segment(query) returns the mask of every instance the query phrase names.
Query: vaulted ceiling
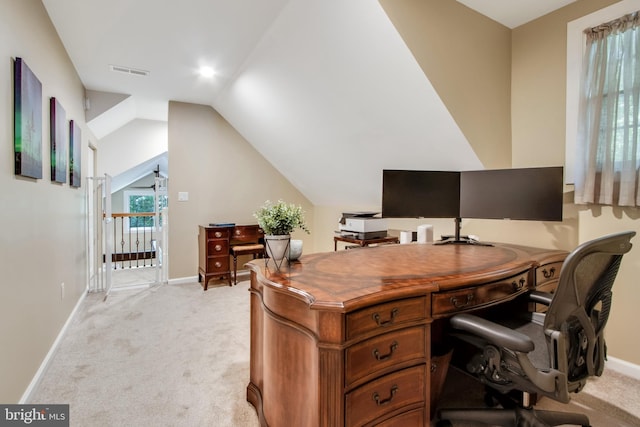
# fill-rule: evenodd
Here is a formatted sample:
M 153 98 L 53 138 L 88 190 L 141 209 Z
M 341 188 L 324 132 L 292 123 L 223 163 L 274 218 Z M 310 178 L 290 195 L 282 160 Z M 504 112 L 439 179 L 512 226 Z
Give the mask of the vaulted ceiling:
M 187 0 L 179 1 L 139 0 L 42 0 L 85 87 L 89 90 L 128 95 L 125 101 L 88 123 L 99 139 L 136 118 L 167 120 L 168 100 L 211 105 L 315 205 L 370 205 L 379 203 L 381 170 L 385 168 L 459 170 L 481 168 L 482 165 L 377 0 Z M 458 0 L 464 4 L 512 28 L 574 0 Z M 211 79 L 197 74 L 201 66 L 213 67 L 215 74 Z

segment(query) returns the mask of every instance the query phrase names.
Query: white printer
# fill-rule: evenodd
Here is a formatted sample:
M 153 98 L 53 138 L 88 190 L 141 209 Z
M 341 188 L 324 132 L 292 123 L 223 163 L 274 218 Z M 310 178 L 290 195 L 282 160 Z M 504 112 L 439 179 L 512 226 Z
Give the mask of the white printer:
M 347 212 L 343 214 L 338 226 L 340 235 L 354 237 L 360 239 L 373 239 L 387 236 L 387 222 L 385 218 L 374 217 L 379 213 L 375 212 Z

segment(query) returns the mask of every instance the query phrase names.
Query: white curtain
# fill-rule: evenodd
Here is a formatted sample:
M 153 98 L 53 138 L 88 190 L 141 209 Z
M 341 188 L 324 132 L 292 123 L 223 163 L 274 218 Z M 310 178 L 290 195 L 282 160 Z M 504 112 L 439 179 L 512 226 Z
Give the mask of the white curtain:
M 639 11 L 611 22 L 585 31 L 587 42 L 584 58 L 580 105 L 575 184 L 575 203 L 580 204 L 592 203 L 625 206 L 640 206 L 639 180 L 640 162 L 639 126 L 640 76 L 640 42 Z

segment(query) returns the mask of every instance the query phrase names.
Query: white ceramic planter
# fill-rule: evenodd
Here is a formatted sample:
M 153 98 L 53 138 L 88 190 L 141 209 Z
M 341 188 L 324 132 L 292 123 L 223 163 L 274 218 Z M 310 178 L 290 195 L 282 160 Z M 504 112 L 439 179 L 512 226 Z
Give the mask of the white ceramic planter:
M 289 251 L 290 241 L 290 235 L 264 235 L 266 250 L 268 257 L 278 264 L 285 258 Z

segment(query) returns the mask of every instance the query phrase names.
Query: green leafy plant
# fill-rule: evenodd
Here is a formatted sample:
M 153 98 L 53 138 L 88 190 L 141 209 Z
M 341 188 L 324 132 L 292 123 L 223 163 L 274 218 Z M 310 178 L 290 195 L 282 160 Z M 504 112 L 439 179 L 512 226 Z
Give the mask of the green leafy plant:
M 272 203 L 268 199 L 263 206 L 253 214 L 258 221 L 258 223 L 266 235 L 285 235 L 289 234 L 297 228 L 301 229 L 307 233 L 310 233 L 305 221 L 304 216 L 304 212 L 301 207 L 294 204 L 284 202 L 280 200 L 276 203 Z

